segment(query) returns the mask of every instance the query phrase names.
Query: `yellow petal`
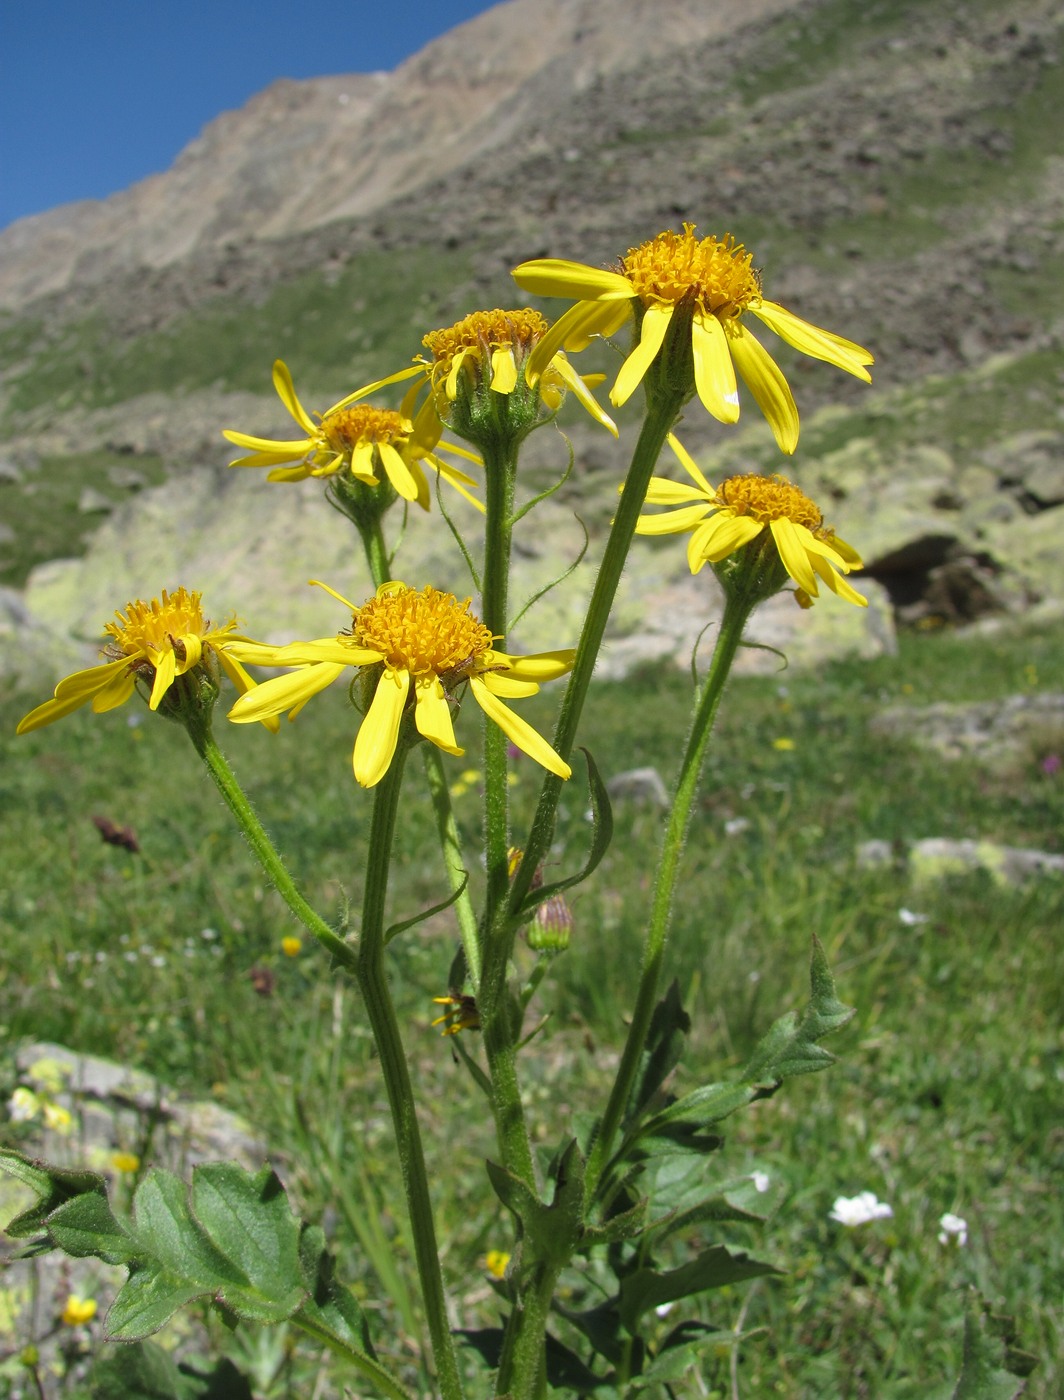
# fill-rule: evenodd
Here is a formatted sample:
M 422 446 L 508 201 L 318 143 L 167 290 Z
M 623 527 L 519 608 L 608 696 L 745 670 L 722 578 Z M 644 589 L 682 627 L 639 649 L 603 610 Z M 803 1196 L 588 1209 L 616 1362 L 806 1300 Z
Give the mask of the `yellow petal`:
M 489 389 L 502 394 L 510 394 L 516 386 L 517 380 L 517 372 L 515 358 L 511 347 L 502 347 L 495 350 L 491 355 L 492 374 Z
M 655 477 L 651 479 L 645 499 L 647 504 L 658 505 L 668 505 L 691 504 L 699 502 L 708 505 L 714 502 L 715 494 L 707 484 L 705 491 L 696 486 L 674 481 L 667 478 Z
M 377 447 L 390 482 L 402 498 L 411 501 L 417 500 L 419 495 L 419 487 L 424 481 L 423 473 L 418 470 L 417 475 L 406 460 L 390 442 L 380 442 Z
M 805 321 L 776 303 L 762 300 L 757 306 L 750 306 L 751 313 L 757 316 L 775 333 L 794 348 L 811 357 L 825 361 L 867 382 L 871 382 L 871 376 L 865 367 L 874 363 L 874 357 L 861 346 Z
M 511 273 L 519 286 L 537 296 L 570 298 L 586 301 L 629 299 L 635 294 L 629 279 L 615 272 L 565 260 L 555 259 L 538 259 L 521 264 Z
M 764 526 L 748 516 L 739 516 L 724 512 L 717 512 L 695 530 L 689 541 L 687 555 L 691 573 L 697 573 L 706 562 L 719 562 L 760 534 Z
M 696 484 L 705 494 L 711 497 L 715 495 L 714 489 L 710 484 L 695 461 L 684 446 L 674 434 L 670 433 L 667 438 L 667 443 L 688 474 Z
M 810 555 L 810 561 L 816 573 L 826 584 L 837 595 L 858 606 L 867 607 L 867 599 L 852 588 L 848 581 L 835 571 L 828 562 L 815 555 Z
M 559 350 L 576 352 L 586 347 L 593 336 L 613 333 L 607 327 L 618 328 L 617 316 L 625 317 L 630 311 L 629 303 L 623 303 L 620 310 L 611 303 L 601 304 L 591 301 L 582 301 L 574 305 L 555 322 L 534 348 L 526 363 L 526 380 L 530 385 L 545 372 Z
M 659 536 L 684 532 L 692 529 L 704 519 L 710 509 L 709 504 L 703 501 L 701 504 L 684 507 L 657 515 L 643 515 L 639 517 L 636 527 L 636 533 L 643 536 Z
M 696 388 L 700 400 L 709 413 L 723 423 L 730 424 L 736 422 L 739 416 L 739 403 L 734 368 L 729 350 L 727 333 L 715 316 L 696 313 L 692 322 L 692 343 Z
M 273 367 L 273 381 L 275 389 L 289 413 L 312 438 L 319 432 L 318 425 L 310 418 L 297 396 L 290 372 L 284 361 L 276 360 Z
M 317 436 L 296 440 L 272 440 L 231 430 L 223 430 L 223 437 L 236 446 L 247 448 L 273 456 L 280 460 L 291 460 L 299 457 L 313 448 Z
M 804 538 L 809 532 L 786 517 L 782 517 L 771 522 L 770 527 L 782 561 L 790 576 L 809 594 L 817 596 L 816 579 Z
M 550 369 L 554 371 L 591 416 L 609 431 L 614 437 L 618 437 L 618 430 L 613 420 L 601 407 L 590 391 L 586 380 L 575 371 L 566 358 L 563 352 L 559 352 L 551 362 Z
M 675 310 L 672 305 L 650 307 L 645 311 L 641 326 L 639 343 L 628 356 L 621 368 L 610 394 L 610 401 L 616 405 L 624 404 L 641 381 L 659 352 Z
M 366 385 L 346 396 L 328 409 L 322 417 L 327 417 L 333 413 L 363 398 L 371 395 L 386 386 L 404 381 L 416 375 L 425 376 L 425 367 L 423 363 L 416 363 L 409 367 Z
M 257 683 L 234 657 L 230 655 L 226 647 L 218 647 L 215 652 L 224 671 L 236 688 L 240 696 L 254 690 Z M 265 727 L 275 734 L 279 731 L 279 720 L 274 716 L 269 716 L 262 721 Z
M 495 651 L 484 653 L 478 668 L 482 673 L 496 666 L 506 668 L 500 672 L 515 679 L 542 682 L 558 678 L 571 670 L 576 658 L 576 649 L 562 649 L 543 653 L 514 656 Z
M 272 716 L 299 708 L 334 681 L 345 670 L 344 666 L 333 663 L 320 663 L 306 666 L 289 674 L 266 681 L 239 697 L 228 713 L 228 718 L 235 723 L 261 722 Z
M 115 676 L 123 673 L 128 666 L 128 658 L 124 658 L 75 673 L 61 681 L 55 690 L 54 697 L 34 709 L 19 722 L 16 733 L 20 735 L 42 727 L 64 717 L 86 703 L 112 682 Z
M 135 672 L 128 670 L 124 672 L 118 671 L 102 689 L 98 690 L 93 698 L 92 706 L 94 713 L 105 713 L 125 703 L 135 691 Z
M 780 368 L 756 338 L 741 326 L 730 338 L 731 354 L 739 372 L 769 424 L 781 451 L 787 454 L 794 453 L 799 437 L 799 416 L 791 390 Z
M 363 787 L 374 787 L 387 772 L 395 752 L 400 724 L 409 691 L 410 676 L 408 671 L 386 668 L 380 678 L 369 710 L 364 719 L 356 737 L 353 754 L 353 765 L 355 780 Z
M 571 777 L 571 768 L 555 752 L 547 742 L 538 732 L 495 697 L 479 677 L 473 676 L 470 680 L 470 686 L 474 697 L 485 713 L 506 735 L 512 742 L 545 768 L 563 778 Z
M 442 685 L 437 676 L 429 676 L 415 681 L 415 722 L 419 733 L 446 752 L 459 757 L 465 750 L 457 746 L 452 723 L 450 706 Z

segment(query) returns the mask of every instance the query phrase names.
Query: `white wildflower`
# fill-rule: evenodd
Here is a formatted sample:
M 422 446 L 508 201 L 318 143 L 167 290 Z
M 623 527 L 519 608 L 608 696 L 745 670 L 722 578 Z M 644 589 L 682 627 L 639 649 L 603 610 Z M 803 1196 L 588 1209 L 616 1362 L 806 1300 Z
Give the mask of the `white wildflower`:
M 966 1246 L 968 1235 L 967 1221 L 955 1214 L 947 1212 L 941 1216 L 939 1221 L 940 1229 L 937 1237 L 940 1244 L 946 1245 L 952 1242 L 961 1247 Z
M 893 1216 L 893 1210 L 889 1204 L 879 1201 L 873 1192 L 865 1191 L 852 1198 L 840 1197 L 836 1199 L 829 1217 L 847 1227 L 853 1227 L 879 1219 L 889 1218 Z

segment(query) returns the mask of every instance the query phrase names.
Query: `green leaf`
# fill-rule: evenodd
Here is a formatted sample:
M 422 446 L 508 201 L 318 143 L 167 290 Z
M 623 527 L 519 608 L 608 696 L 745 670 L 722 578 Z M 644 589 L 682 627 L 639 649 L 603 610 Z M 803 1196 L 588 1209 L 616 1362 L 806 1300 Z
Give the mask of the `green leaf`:
M 464 894 L 468 884 L 468 875 L 464 874 L 460 884 L 449 897 L 437 904 L 422 910 L 408 919 L 390 926 L 385 932 L 384 939 L 385 944 L 390 943 L 392 939 L 409 929 L 443 912 L 454 904 Z M 461 980 L 450 985 L 461 985 Z
M 306 1295 L 299 1253 L 299 1224 L 292 1214 L 283 1185 L 269 1166 L 253 1175 L 234 1163 L 215 1163 L 194 1167 L 191 1194 L 192 1210 L 205 1233 L 246 1284 L 248 1289 L 225 1289 L 225 1301 L 239 1313 L 253 1316 L 262 1321 L 283 1320 L 299 1307 Z
M 759 1044 L 743 1072 L 742 1080 L 747 1083 L 770 1079 L 777 1085 L 787 1078 L 824 1069 L 835 1061 L 835 1057 L 817 1044 L 822 1037 L 842 1027 L 852 1018 L 854 1011 L 839 1002 L 823 947 L 814 935 L 811 962 L 811 996 L 801 1014 L 791 1013 L 779 1019 Z
M 213 1292 L 229 1285 L 243 1285 L 247 1280 L 213 1245 L 200 1228 L 189 1210 L 187 1188 L 184 1182 L 168 1171 L 153 1166 L 140 1183 L 133 1200 L 136 1241 L 140 1257 L 176 1278 Z
M 615 1384 L 615 1377 L 597 1377 L 577 1355 L 549 1334 L 546 1337 L 546 1364 L 548 1382 L 553 1388 L 562 1389 L 573 1395 L 589 1395 L 601 1388 Z M 458 1329 L 455 1334 L 480 1354 L 487 1366 L 497 1370 L 501 1358 L 504 1333 L 502 1328 Z
M 335 1280 L 333 1259 L 326 1249 L 324 1234 L 319 1227 L 304 1224 L 299 1245 L 302 1272 L 309 1294 L 294 1319 L 313 1328 L 318 1335 L 325 1334 L 347 1349 L 375 1357 L 365 1316 L 350 1290 Z
M 128 1232 L 115 1218 L 106 1197 L 93 1191 L 84 1193 L 67 1201 L 48 1216 L 47 1228 L 56 1246 L 73 1257 L 97 1257 L 110 1264 L 124 1264 L 136 1255 L 136 1246 Z
M 613 831 L 612 809 L 606 788 L 596 764 L 589 750 L 581 747 L 587 765 L 593 829 L 591 850 L 583 867 L 576 875 L 529 890 L 521 906 L 520 914 L 523 919 L 529 917 L 537 906 L 554 895 L 562 892 L 586 880 L 597 867 L 612 841 Z
M 662 1272 L 649 1268 L 640 1269 L 620 1281 L 620 1315 L 622 1323 L 634 1336 L 637 1332 L 639 1318 L 649 1309 L 699 1293 L 754 1277 L 781 1272 L 773 1266 L 740 1253 L 732 1255 L 724 1246 L 712 1246 L 687 1264 L 673 1270 Z
M 584 1199 L 584 1161 L 574 1138 L 556 1160 L 553 1169 L 555 1188 L 552 1203 L 546 1205 L 523 1180 L 490 1160 L 486 1165 L 489 1178 L 499 1198 L 522 1224 L 527 1252 L 533 1261 L 546 1261 L 553 1267 L 562 1267 L 569 1261 L 581 1236 Z
M 143 1342 L 109 1348 L 103 1352 L 93 1366 L 89 1379 L 91 1400 L 254 1400 L 248 1381 L 228 1359 L 219 1361 L 208 1369 L 184 1362 L 176 1366 L 170 1354 L 154 1343 Z
M 950 1400 L 1014 1400 L 1025 1388 L 1025 1383 L 1017 1376 L 1027 1376 L 1033 1368 L 1033 1359 L 1022 1353 L 1013 1353 L 1011 1346 L 1013 1327 L 1011 1318 L 996 1318 L 988 1314 L 978 1294 L 972 1294 L 966 1312 L 962 1372 Z
M 844 1025 L 855 1013 L 838 1001 L 823 947 L 813 936 L 810 998 L 801 1013 L 792 1012 L 780 1018 L 760 1041 L 738 1080 L 700 1087 L 651 1116 L 626 1143 L 619 1157 L 657 1156 L 677 1152 L 707 1153 L 720 1145 L 719 1139 L 705 1135 L 706 1130 L 748 1103 L 772 1095 L 786 1078 L 823 1069 L 834 1063 L 835 1057 L 817 1043 L 820 1038 Z
M 22 1212 L 9 1222 L 4 1230 L 14 1238 L 27 1238 L 45 1228 L 46 1217 L 65 1202 L 85 1193 L 107 1194 L 103 1177 L 93 1172 L 52 1167 L 9 1149 L 0 1149 L 0 1168 L 35 1191 L 39 1199 L 35 1205 Z
M 111 1305 L 105 1318 L 104 1331 L 108 1339 L 118 1341 L 139 1341 L 160 1329 L 178 1309 L 194 1299 L 210 1294 L 211 1288 L 201 1283 L 192 1283 L 153 1264 L 131 1269 L 130 1275 Z
M 680 1061 L 691 1025 L 690 1018 L 682 1008 L 678 982 L 674 981 L 654 1010 L 636 1078 L 628 1102 L 625 1121 L 627 1125 L 637 1119 L 660 1089 L 667 1077 Z
M 171 1355 L 153 1343 L 138 1343 L 134 1345 L 110 1348 L 100 1356 L 93 1366 L 89 1379 L 91 1400 L 185 1400 L 182 1378 Z

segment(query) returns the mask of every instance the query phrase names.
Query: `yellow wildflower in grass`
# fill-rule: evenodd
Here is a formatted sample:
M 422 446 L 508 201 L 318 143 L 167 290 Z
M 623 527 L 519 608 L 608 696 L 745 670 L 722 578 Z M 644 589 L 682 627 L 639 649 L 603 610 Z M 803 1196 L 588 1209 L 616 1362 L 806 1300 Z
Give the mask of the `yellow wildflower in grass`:
M 378 669 L 372 700 L 356 736 L 353 757 L 355 779 L 367 788 L 382 780 L 394 756 L 402 718 L 412 705 L 417 732 L 448 753 L 463 755 L 454 735 L 450 704 L 467 684 L 480 708 L 521 749 L 551 771 L 567 779 L 572 771 L 540 735 L 502 702 L 501 697 L 516 698 L 537 693 L 539 682 L 556 678 L 571 669 L 575 653 L 569 650 L 514 657 L 494 650 L 490 631 L 470 612 L 469 603 L 430 587 L 417 591 L 399 581 L 383 583 L 374 596 L 359 608 L 325 585 L 327 591 L 353 611 L 350 631 L 331 637 L 274 648 L 251 644 L 241 650 L 241 659 L 252 663 L 300 668 L 292 673 L 265 682 L 240 698 L 228 715 L 234 722 L 260 721 L 287 711 L 293 718 L 309 699 L 337 679 L 349 667 Z
M 511 1257 L 509 1252 L 494 1250 L 489 1250 L 485 1257 L 485 1266 L 488 1272 L 495 1278 L 501 1280 L 504 1276 Z
M 428 509 L 431 492 L 421 463 L 426 462 L 469 501 L 478 504 L 465 487 L 475 485 L 475 480 L 439 457 L 437 448 L 479 464 L 479 458 L 456 444 L 441 444 L 441 425 L 427 418 L 415 424 L 405 411 L 373 407 L 357 402 L 400 377 L 392 376 L 356 390 L 320 415 L 310 416 L 297 396 L 289 370 L 282 360 L 273 365 L 273 383 L 285 407 L 307 436 L 289 441 L 266 439 L 227 429 L 222 435 L 235 446 L 250 449 L 252 455 L 233 460 L 231 467 L 271 467 L 268 481 L 297 481 L 312 477 L 326 478 L 344 470 L 366 485 L 379 485 L 381 471 L 401 497 Z
M 293 958 L 297 957 L 302 949 L 302 940 L 297 936 L 293 935 L 289 935 L 282 938 L 281 943 L 281 948 L 283 953 L 286 957 Z
M 75 1294 L 69 1294 L 61 1314 L 61 1321 L 66 1325 L 72 1327 L 83 1325 L 89 1322 L 95 1317 L 97 1310 L 97 1302 L 92 1299 L 85 1299 Z
M 415 396 L 426 383 L 432 388 L 426 407 L 434 409 L 438 418 L 446 418 L 449 405 L 456 400 L 463 377 L 475 388 L 487 381 L 488 389 L 507 396 L 517 389 L 520 376 L 529 389 L 538 381 L 539 399 L 554 413 L 570 391 L 595 420 L 617 437 L 616 425 L 595 400 L 590 388 L 605 377 L 601 375 L 581 376 L 575 371 L 560 348 L 531 375 L 531 358 L 548 333 L 548 321 L 537 311 L 525 309 L 475 311 L 450 327 L 426 333 L 422 342 L 432 358 L 419 357 L 414 368 L 406 373 L 420 375 L 410 392 Z
M 579 298 L 534 348 L 526 373 L 536 376 L 561 349 L 578 351 L 594 336 L 612 336 L 634 311 L 640 316 L 638 341 L 623 364 L 609 397 L 616 406 L 626 402 L 662 349 L 671 320 L 678 312 L 689 317 L 695 389 L 707 411 L 723 423 L 735 423 L 740 415 L 736 369 L 771 426 L 781 450 L 793 453 L 800 433 L 797 407 L 782 371 L 743 321 L 750 314 L 794 348 L 869 382 L 873 357 L 859 345 L 811 324 L 762 296 L 761 278 L 748 251 L 730 237 L 695 239 L 694 226 L 685 222 L 682 233 L 667 231 L 627 252 L 614 272 L 560 259 L 538 259 L 521 265 L 512 273 L 519 286 L 539 296 Z
M 116 1171 L 125 1175 L 133 1175 L 139 1171 L 141 1164 L 141 1160 L 137 1154 L 120 1150 L 112 1153 L 110 1157 L 110 1165 Z
M 234 643 L 249 640 L 234 634 L 235 618 L 215 629 L 203 615 L 200 595 L 180 587 L 171 594 L 164 590 L 161 599 L 128 602 L 124 613 L 116 611 L 117 621 L 106 624 L 104 630 L 111 639 L 100 653 L 109 659 L 103 664 L 69 675 L 56 686 L 54 697 L 23 717 L 16 730 L 21 735 L 56 721 L 91 701 L 94 712 L 102 713 L 120 706 L 133 694 L 138 678 L 150 686 L 149 707 L 156 711 L 173 682 L 201 663 L 208 652 L 216 656 L 222 668 L 242 693 L 255 684 L 239 662 L 230 654 Z
M 779 752 L 790 752 L 795 750 L 796 744 L 792 738 L 780 736 L 772 741 L 772 747 Z
M 446 1007 L 444 1013 L 431 1022 L 432 1027 L 443 1025 L 442 1035 L 454 1035 L 466 1029 L 480 1029 L 481 1023 L 475 997 L 453 992 L 445 996 L 433 998 L 434 1003 Z
M 847 601 L 863 607 L 868 602 L 841 577 L 863 563 L 857 552 L 825 525 L 819 509 L 807 496 L 781 476 L 737 475 L 726 479 L 719 488 L 713 488 L 685 449 L 671 434 L 669 443 L 695 485 L 653 477 L 646 498 L 647 504 L 676 507 L 661 515 L 642 515 L 637 526 L 638 534 L 655 535 L 690 532 L 687 555 L 692 574 L 697 574 L 706 563 L 718 563 L 769 530 L 786 571 L 798 586 L 797 599 L 805 607 L 818 595 L 818 580 Z

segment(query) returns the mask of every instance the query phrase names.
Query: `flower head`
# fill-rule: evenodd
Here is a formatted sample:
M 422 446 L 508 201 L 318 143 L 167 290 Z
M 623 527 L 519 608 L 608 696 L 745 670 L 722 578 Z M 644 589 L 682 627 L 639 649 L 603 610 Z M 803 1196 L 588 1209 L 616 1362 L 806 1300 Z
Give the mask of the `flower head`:
M 253 687 L 254 682 L 231 652 L 234 643 L 248 640 L 235 635 L 235 618 L 215 629 L 203 615 L 200 594 L 179 587 L 171 594 L 164 590 L 159 600 L 129 602 L 103 630 L 111 638 L 100 653 L 108 658 L 105 663 L 76 673 L 59 682 L 51 699 L 35 709 L 18 723 L 17 734 L 23 734 L 56 721 L 91 701 L 94 712 L 103 713 L 123 704 L 133 694 L 138 678 L 150 687 L 149 707 L 156 711 L 177 679 L 199 667 L 208 666 L 213 656 L 241 692 Z
M 286 935 L 281 940 L 281 949 L 283 954 L 289 958 L 294 958 L 298 956 L 302 949 L 302 941 L 297 935 Z
M 510 1252 L 495 1250 L 489 1250 L 485 1256 L 485 1266 L 488 1272 L 495 1278 L 501 1280 L 505 1275 L 506 1270 L 511 1258 Z
M 457 400 L 464 384 L 475 390 L 485 387 L 496 395 L 510 396 L 520 389 L 534 391 L 549 410 L 557 411 L 569 390 L 594 419 L 616 436 L 617 428 L 592 395 L 589 388 L 604 376 L 580 377 L 559 348 L 532 376 L 530 366 L 533 354 L 548 333 L 548 323 L 538 311 L 524 308 L 515 310 L 476 311 L 448 328 L 433 331 L 423 336 L 423 344 L 431 357 L 417 362 L 424 366 L 422 381 L 431 385 L 430 401 L 441 418 L 447 418 L 449 406 Z
M 872 1191 L 865 1191 L 852 1198 L 839 1197 L 835 1200 L 830 1215 L 831 1219 L 849 1228 L 868 1223 L 878 1219 L 891 1218 L 893 1214 L 892 1206 L 879 1201 Z
M 675 507 L 662 515 L 641 515 L 636 532 L 646 536 L 689 532 L 687 555 L 691 572 L 697 574 L 706 563 L 717 564 L 760 538 L 762 545 L 770 540 L 786 572 L 798 586 L 798 601 L 807 607 L 818 595 L 818 580 L 847 601 L 863 607 L 868 602 L 847 583 L 843 575 L 862 565 L 858 553 L 824 524 L 822 515 L 812 500 L 781 476 L 737 475 L 726 479 L 719 488 L 713 488 L 683 446 L 670 434 L 669 443 L 695 485 L 653 477 L 646 498 L 648 504 Z
M 92 1299 L 85 1299 L 75 1294 L 69 1294 L 61 1314 L 61 1320 L 65 1325 L 73 1327 L 87 1324 L 95 1317 L 97 1310 L 97 1302 Z
M 296 481 L 312 477 L 328 478 L 342 472 L 369 486 L 378 486 L 383 473 L 399 496 L 428 510 L 430 493 L 422 462 L 427 462 L 447 481 L 469 499 L 474 500 L 464 488 L 475 484 L 474 480 L 439 457 L 441 426 L 427 421 L 412 422 L 405 411 L 372 407 L 359 401 L 402 376 L 391 376 L 355 391 L 320 415 L 310 416 L 299 400 L 288 367 L 280 359 L 273 365 L 273 383 L 286 409 L 306 435 L 299 440 L 281 441 L 261 438 L 228 429 L 222 435 L 236 446 L 251 449 L 251 455 L 233 460 L 231 467 L 271 467 L 267 480 Z M 458 445 L 442 444 L 442 450 L 473 461 L 480 460 Z
M 481 1023 L 475 997 L 457 992 L 452 992 L 447 995 L 433 998 L 434 1004 L 446 1007 L 443 1013 L 431 1022 L 431 1026 L 443 1025 L 441 1035 L 454 1035 L 466 1029 L 480 1029 Z
M 781 451 L 794 452 L 799 432 L 797 407 L 782 371 L 745 324 L 744 317 L 751 314 L 792 347 L 867 381 L 873 358 L 864 348 L 807 322 L 762 295 L 761 279 L 750 253 L 730 236 L 696 239 L 694 225 L 684 223 L 682 234 L 669 230 L 627 252 L 615 272 L 557 259 L 541 259 L 521 264 L 512 274 L 520 286 L 537 295 L 578 298 L 533 351 L 529 370 L 534 376 L 559 349 L 580 350 L 593 335 L 612 336 L 634 311 L 638 337 L 609 394 L 613 404 L 624 404 L 662 352 L 673 317 L 683 316 L 693 362 L 693 387 L 708 412 L 723 423 L 735 423 L 739 416 L 736 370 L 772 427 Z
M 134 1175 L 140 1170 L 141 1160 L 137 1154 L 120 1150 L 112 1153 L 110 1157 L 110 1166 L 116 1171 L 125 1175 Z
M 462 755 L 454 734 L 450 705 L 467 685 L 477 703 L 515 744 L 551 771 L 567 779 L 572 771 L 541 736 L 501 700 L 535 694 L 541 681 L 556 678 L 571 669 L 575 653 L 569 650 L 526 656 L 510 656 L 492 649 L 492 633 L 470 612 L 470 603 L 430 587 L 418 591 L 397 580 L 382 585 L 361 608 L 327 589 L 353 612 L 350 631 L 332 637 L 275 648 L 252 644 L 242 649 L 241 659 L 255 663 L 299 667 L 294 673 L 265 682 L 238 700 L 228 716 L 237 723 L 261 720 L 288 711 L 292 718 L 309 699 L 337 679 L 347 667 L 361 668 L 373 693 L 355 741 L 353 759 L 355 778 L 363 786 L 372 787 L 384 777 L 395 754 L 402 718 L 412 708 L 417 732 L 448 753 Z
M 940 1229 L 937 1237 L 939 1244 L 946 1245 L 951 1243 L 959 1247 L 963 1247 L 967 1244 L 968 1234 L 968 1227 L 965 1219 L 954 1214 L 947 1212 L 940 1217 L 939 1225 Z

